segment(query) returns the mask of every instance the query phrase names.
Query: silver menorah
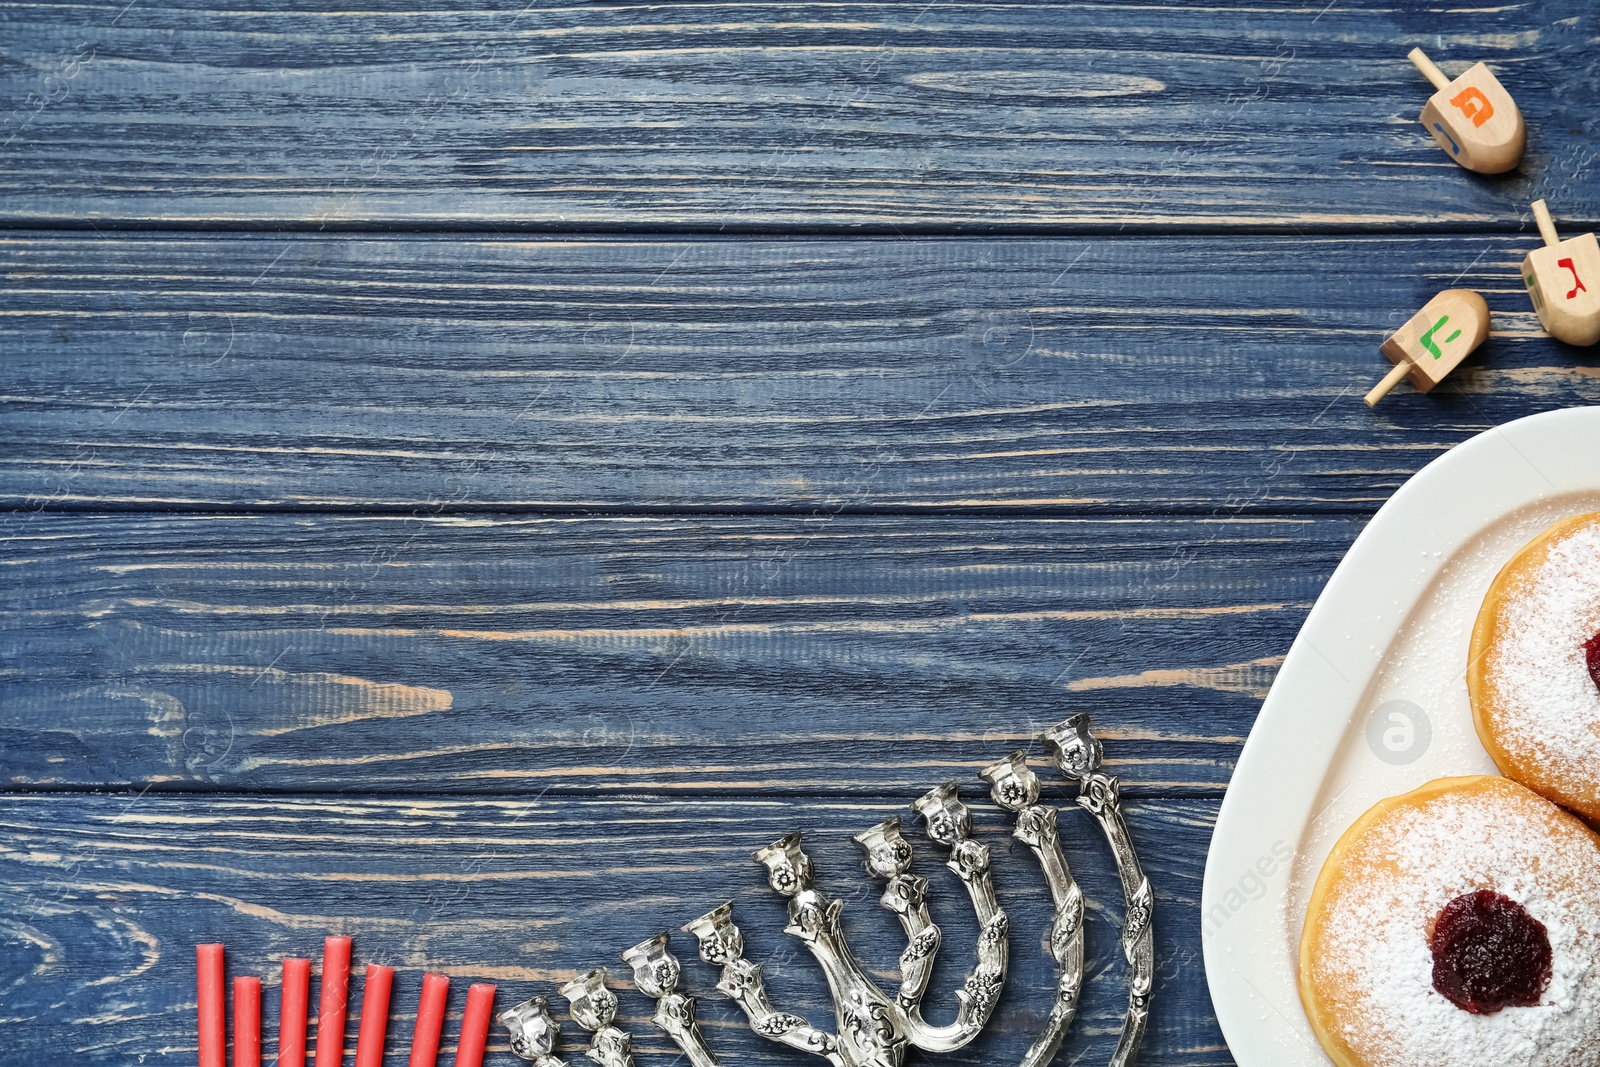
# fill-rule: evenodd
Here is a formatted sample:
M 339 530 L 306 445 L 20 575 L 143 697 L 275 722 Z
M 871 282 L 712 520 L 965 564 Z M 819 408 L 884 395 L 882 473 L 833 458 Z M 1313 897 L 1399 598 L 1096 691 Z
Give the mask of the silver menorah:
M 897 915 L 908 942 L 900 957 L 900 987 L 892 996 L 870 977 L 846 941 L 839 921 L 842 904 L 821 892 L 797 830 L 755 853 L 771 887 L 787 899 L 788 932 L 803 943 L 823 971 L 835 1009 L 836 1029 L 832 1034 L 772 1005 L 759 964 L 747 960 L 730 901 L 683 926 L 697 939 L 699 958 L 721 971 L 716 987 L 739 1007 L 753 1031 L 774 1042 L 822 1057 L 835 1067 L 900 1067 L 913 1047 L 933 1054 L 961 1049 L 984 1029 L 995 1009 L 1006 977 L 1008 918 L 996 899 L 987 847 L 971 837 L 971 815 L 952 780 L 912 803 L 931 842 L 949 855 L 946 862 L 967 891 L 979 930 L 975 965 L 956 992 L 956 1018 L 942 1025 L 926 1021 L 921 1008 L 942 936 L 927 907 L 928 881 L 910 872 L 913 852 L 895 816 L 855 836 L 870 876 L 885 883 L 880 905 Z M 1110 1067 L 1126 1067 L 1134 1061 L 1148 1022 L 1154 967 L 1151 887 L 1140 868 L 1122 811 L 1118 779 L 1101 771 L 1103 748 L 1080 713 L 1040 735 L 1058 768 L 1079 787 L 1077 805 L 1092 815 L 1112 849 L 1125 899 L 1121 946 L 1129 966 L 1130 1000 Z M 1041 1031 L 1022 1058 L 1022 1067 L 1044 1067 L 1056 1054 L 1075 1015 L 1082 983 L 1084 898 L 1061 850 L 1057 808 L 1039 803 L 1041 784 L 1019 750 L 979 772 L 995 802 L 1014 816 L 1014 833 L 1036 856 L 1056 909 L 1047 944 L 1058 971 L 1053 1003 Z M 661 933 L 622 952 L 639 990 L 657 1002 L 652 1020 L 696 1067 L 721 1067 L 697 1026 L 694 999 L 678 990 L 682 967 L 668 948 L 669 934 Z M 575 1021 L 592 1035 L 586 1056 L 600 1067 L 633 1067 L 630 1037 L 613 1025 L 617 1004 L 600 967 L 561 987 Z M 545 997 L 537 995 L 502 1014 L 514 1053 L 540 1067 L 567 1067 L 553 1054 L 558 1031 Z

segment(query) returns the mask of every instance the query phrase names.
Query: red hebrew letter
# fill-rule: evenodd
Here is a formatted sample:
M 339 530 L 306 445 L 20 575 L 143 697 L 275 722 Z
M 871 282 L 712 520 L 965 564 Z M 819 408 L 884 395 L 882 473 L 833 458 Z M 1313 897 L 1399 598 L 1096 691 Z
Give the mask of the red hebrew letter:
M 1477 87 L 1468 87 L 1451 100 L 1451 104 L 1459 108 L 1467 118 L 1471 119 L 1475 127 L 1482 127 L 1494 114 L 1494 107 Z
M 1569 270 L 1572 274 L 1575 286 L 1567 295 L 1567 299 L 1573 299 L 1580 291 L 1587 292 L 1586 287 L 1577 273 L 1573 259 L 1569 257 L 1558 260 L 1558 266 Z

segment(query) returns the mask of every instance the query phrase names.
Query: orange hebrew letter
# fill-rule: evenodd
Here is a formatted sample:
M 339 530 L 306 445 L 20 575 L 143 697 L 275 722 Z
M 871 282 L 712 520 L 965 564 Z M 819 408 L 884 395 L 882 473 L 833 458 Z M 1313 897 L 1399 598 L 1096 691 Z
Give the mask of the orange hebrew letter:
M 1467 118 L 1471 119 L 1475 127 L 1482 127 L 1494 114 L 1494 107 L 1478 88 L 1469 86 L 1451 100 L 1451 104 L 1459 108 Z

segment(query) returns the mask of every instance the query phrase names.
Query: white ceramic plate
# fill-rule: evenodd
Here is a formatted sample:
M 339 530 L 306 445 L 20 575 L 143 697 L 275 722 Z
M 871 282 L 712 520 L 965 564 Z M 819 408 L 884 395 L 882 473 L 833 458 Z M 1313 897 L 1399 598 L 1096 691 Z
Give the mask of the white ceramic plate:
M 1377 513 L 1331 577 L 1287 655 L 1242 752 L 1221 808 L 1207 863 L 1202 894 L 1204 959 L 1216 1016 L 1240 1067 L 1325 1067 L 1328 1063 L 1306 1020 L 1297 994 L 1298 942 L 1312 883 L 1338 836 L 1371 804 L 1440 776 L 1495 772 L 1475 734 L 1466 693 L 1465 671 L 1470 631 L 1488 585 L 1505 561 L 1543 528 L 1564 515 L 1600 509 L 1600 408 L 1578 408 L 1528 417 L 1476 436 L 1435 460 L 1406 483 Z

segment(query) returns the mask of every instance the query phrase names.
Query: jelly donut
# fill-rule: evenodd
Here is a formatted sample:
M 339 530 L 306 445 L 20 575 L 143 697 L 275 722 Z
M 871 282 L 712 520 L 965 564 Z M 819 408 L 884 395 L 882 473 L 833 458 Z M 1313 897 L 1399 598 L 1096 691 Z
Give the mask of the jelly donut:
M 1473 630 L 1466 674 L 1477 734 L 1497 766 L 1507 776 L 1593 820 L 1600 820 L 1600 513 L 1588 513 L 1556 522 L 1523 548 L 1501 569 L 1487 593 Z
M 1300 945 L 1299 990 L 1308 1018 L 1325 1051 L 1341 1067 L 1594 1067 L 1600 1063 L 1600 841 L 1579 819 L 1512 781 L 1490 775 L 1440 779 L 1375 805 L 1341 836 L 1315 882 Z

